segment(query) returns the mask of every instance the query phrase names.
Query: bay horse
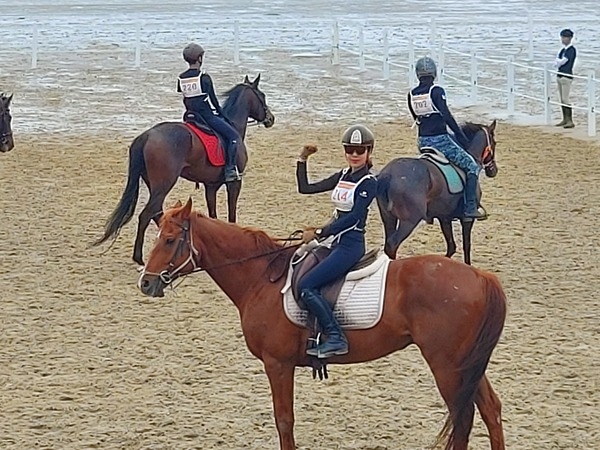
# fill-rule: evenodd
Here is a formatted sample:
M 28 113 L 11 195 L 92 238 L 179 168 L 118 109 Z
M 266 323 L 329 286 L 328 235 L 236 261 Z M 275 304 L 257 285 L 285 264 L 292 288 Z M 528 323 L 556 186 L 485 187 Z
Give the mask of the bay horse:
M 205 185 L 205 196 L 210 217 L 217 218 L 217 192 L 223 184 L 223 167 L 216 167 L 209 162 L 205 146 L 200 139 L 184 122 L 164 122 L 156 125 L 136 137 L 130 146 L 128 177 L 123 194 L 115 210 L 106 222 L 103 236 L 92 244 L 96 246 L 117 235 L 123 226 L 130 221 L 134 213 L 139 194 L 139 182 L 140 176 L 147 186 L 150 194 L 149 200 L 139 215 L 138 225 L 133 254 L 133 260 L 143 267 L 143 244 L 145 232 L 151 220 L 158 221 L 163 209 L 164 200 L 177 181 L 179 177 Z M 267 104 L 265 94 L 259 89 L 260 73 L 255 80 L 251 81 L 246 76 L 244 81 L 226 92 L 227 98 L 223 106 L 223 111 L 226 117 L 235 127 L 242 139 L 238 147 L 237 163 L 240 173 L 244 171 L 248 160 L 247 151 L 244 141 L 249 117 L 268 128 L 273 126 L 275 119 Z M 236 222 L 237 203 L 241 189 L 241 181 L 226 184 L 228 200 L 228 221 Z
M 0 93 L 0 152 L 5 153 L 11 151 L 14 147 L 13 135 L 11 126 L 12 118 L 10 111 L 10 104 L 13 98 L 13 94 L 8 97 L 3 93 Z
M 385 252 L 390 258 L 395 259 L 399 246 L 413 231 L 422 220 L 432 224 L 434 219 L 438 219 L 447 246 L 446 257 L 452 257 L 456 251 L 456 245 L 453 234 L 452 222 L 455 218 L 461 221 L 462 230 L 464 263 L 471 264 L 471 236 L 474 220 L 462 218 L 463 200 L 463 192 L 452 194 L 443 174 L 431 161 L 422 158 L 402 157 L 390 161 L 381 171 L 378 177 L 378 188 L 377 203 L 384 226 L 385 242 Z M 486 176 L 492 178 L 496 176 L 498 171 L 495 159 L 496 149 L 495 131 L 496 121 L 494 120 L 489 126 L 467 122 L 461 128 L 470 141 L 467 151 L 485 171 Z
M 449 410 L 447 421 L 438 438 L 438 443 L 445 443 L 445 450 L 466 450 L 474 418 L 475 403 L 488 429 L 492 450 L 505 450 L 500 402 L 485 374 L 490 357 L 502 333 L 506 314 L 506 298 L 500 283 L 494 275 L 442 256 L 426 255 L 391 261 L 388 267 L 382 319 L 371 329 L 347 331 L 350 353 L 332 358 L 324 363 L 347 364 L 376 360 L 413 344 L 418 346 L 432 372 L 440 392 Z M 232 301 L 239 311 L 244 338 L 251 353 L 263 362 L 271 387 L 275 419 L 281 450 L 295 450 L 293 398 L 295 367 L 314 367 L 315 359 L 306 355 L 306 342 L 310 335 L 307 329 L 294 325 L 285 315 L 281 290 L 285 283 L 290 260 L 297 246 L 286 246 L 269 237 L 266 233 L 213 219 L 193 211 L 191 197 L 183 207 L 180 201 L 161 217 L 156 241 L 138 283 L 140 290 L 147 296 L 162 297 L 166 287 L 176 279 L 197 271 L 205 271 Z

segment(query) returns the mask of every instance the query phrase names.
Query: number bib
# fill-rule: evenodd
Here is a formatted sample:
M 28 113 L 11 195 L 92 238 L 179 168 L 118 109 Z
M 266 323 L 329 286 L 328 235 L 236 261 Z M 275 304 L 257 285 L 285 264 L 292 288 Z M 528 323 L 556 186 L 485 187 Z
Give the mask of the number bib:
M 420 117 L 427 116 L 434 114 L 440 114 L 433 103 L 431 96 L 431 89 L 436 86 L 432 86 L 428 93 L 416 95 L 411 95 L 411 105 L 416 115 Z
M 183 96 L 187 98 L 200 96 L 205 94 L 201 90 L 200 76 L 195 77 L 187 78 L 179 78 L 180 85 Z
M 356 183 L 348 181 L 344 181 L 340 180 L 334 189 L 331 196 L 332 201 L 336 209 L 341 212 L 350 212 L 354 206 L 354 197 L 357 186 L 366 178 L 373 176 L 370 174 L 362 178 Z

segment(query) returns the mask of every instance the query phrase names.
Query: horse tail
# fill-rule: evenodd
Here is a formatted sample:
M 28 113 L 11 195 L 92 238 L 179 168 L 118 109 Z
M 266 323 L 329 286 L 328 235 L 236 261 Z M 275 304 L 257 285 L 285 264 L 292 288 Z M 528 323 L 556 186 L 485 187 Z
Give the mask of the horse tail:
M 458 391 L 451 408 L 450 413 L 443 428 L 438 437 L 436 444 L 446 441 L 445 450 L 452 450 L 458 437 L 462 439 L 468 436 L 472 428 L 473 420 L 474 401 L 480 382 L 486 371 L 491 355 L 501 336 L 506 316 L 506 297 L 498 278 L 491 273 L 478 272 L 483 283 L 485 291 L 486 304 L 482 320 L 476 338 L 470 351 L 462 362 L 460 368 L 462 384 Z
M 139 192 L 139 179 L 145 170 L 144 151 L 144 147 L 148 138 L 148 133 L 143 133 L 134 139 L 129 150 L 129 163 L 127 183 L 125 189 L 117 206 L 105 224 L 105 229 L 104 234 L 101 238 L 94 242 L 94 246 L 98 245 L 113 237 L 117 236 L 122 227 L 130 221 L 134 213 L 138 198 Z

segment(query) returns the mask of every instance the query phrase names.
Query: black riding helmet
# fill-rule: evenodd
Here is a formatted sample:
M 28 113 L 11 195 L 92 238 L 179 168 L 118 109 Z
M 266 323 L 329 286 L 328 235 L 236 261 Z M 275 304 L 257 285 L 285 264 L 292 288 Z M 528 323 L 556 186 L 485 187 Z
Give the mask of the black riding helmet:
M 205 51 L 201 45 L 194 43 L 190 43 L 184 48 L 183 53 L 183 58 L 187 63 L 192 64 L 198 63 L 200 59 L 204 55 Z
M 366 147 L 368 152 L 372 152 L 375 144 L 375 139 L 374 135 L 370 129 L 363 125 L 358 124 L 351 126 L 345 130 L 342 136 L 342 143 L 344 147 L 349 146 L 359 146 Z
M 574 35 L 573 31 L 569 29 L 564 29 L 560 32 L 560 36 L 563 37 L 567 37 L 572 38 Z

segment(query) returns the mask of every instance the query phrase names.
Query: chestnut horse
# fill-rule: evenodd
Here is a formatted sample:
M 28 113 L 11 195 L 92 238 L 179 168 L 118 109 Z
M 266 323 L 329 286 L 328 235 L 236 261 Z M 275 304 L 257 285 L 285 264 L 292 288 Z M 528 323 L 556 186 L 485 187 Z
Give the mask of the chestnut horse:
M 129 167 L 126 187 L 116 208 L 106 223 L 104 235 L 92 245 L 98 245 L 117 235 L 123 226 L 130 221 L 134 213 L 139 193 L 139 177 L 143 179 L 150 192 L 150 198 L 140 214 L 133 255 L 133 260 L 143 266 L 143 244 L 145 232 L 152 219 L 157 222 L 162 212 L 164 200 L 177 181 L 179 177 L 205 185 L 205 196 L 210 217 L 217 217 L 216 201 L 219 188 L 223 185 L 223 167 L 213 166 L 208 160 L 206 150 L 201 140 L 182 122 L 164 122 L 156 125 L 135 138 L 129 149 Z M 265 95 L 258 87 L 260 75 L 252 83 L 246 75 L 244 82 L 235 86 L 226 93 L 227 99 L 223 106 L 224 114 L 237 130 L 244 141 L 249 117 L 268 128 L 273 125 L 275 119 L 267 104 Z M 228 197 L 228 221 L 236 222 L 237 204 L 241 188 L 241 181 L 226 184 Z M 247 149 L 242 141 L 238 148 L 237 165 L 240 171 L 244 172 L 247 162 Z
M 471 264 L 471 233 L 475 221 L 462 218 L 463 203 L 463 193 L 454 194 L 450 193 L 444 176 L 433 163 L 425 159 L 403 157 L 392 160 L 382 169 L 378 177 L 378 191 L 377 201 L 385 232 L 385 253 L 393 260 L 400 245 L 410 235 L 420 222 L 424 220 L 432 223 L 434 219 L 438 219 L 447 245 L 446 257 L 451 257 L 456 251 L 456 245 L 453 234 L 452 221 L 457 218 L 461 221 L 463 241 L 463 255 L 465 263 Z M 468 123 L 461 127 L 470 142 L 467 151 L 485 171 L 486 175 L 491 178 L 497 176 L 497 166 L 495 160 L 495 134 L 496 120 L 490 126 Z
M 11 151 L 14 147 L 13 135 L 11 125 L 12 118 L 10 111 L 10 104 L 14 95 L 7 97 L 4 93 L 0 93 L 0 152 L 4 153 Z
M 506 298 L 498 279 L 493 275 L 441 256 L 418 256 L 390 262 L 385 289 L 385 304 L 381 321 L 371 329 L 347 331 L 350 351 L 347 355 L 331 358 L 326 363 L 347 364 L 364 362 L 380 358 L 413 344 L 418 346 L 430 367 L 440 392 L 449 409 L 449 416 L 439 438 L 447 450 L 467 450 L 476 404 L 488 429 L 492 450 L 505 450 L 500 402 L 485 374 L 490 357 L 501 335 L 506 315 Z M 290 322 L 285 315 L 281 291 L 295 247 L 281 245 L 261 231 L 245 228 L 206 217 L 193 211 L 191 198 L 183 207 L 180 202 L 160 219 L 158 237 L 139 281 L 139 287 L 144 294 L 162 298 L 166 286 L 179 277 L 198 271 L 205 271 L 231 299 L 239 311 L 243 332 L 249 351 L 263 362 L 271 386 L 275 418 L 281 450 L 295 450 L 293 396 L 295 367 L 314 366 L 315 360 L 305 354 L 309 331 Z

